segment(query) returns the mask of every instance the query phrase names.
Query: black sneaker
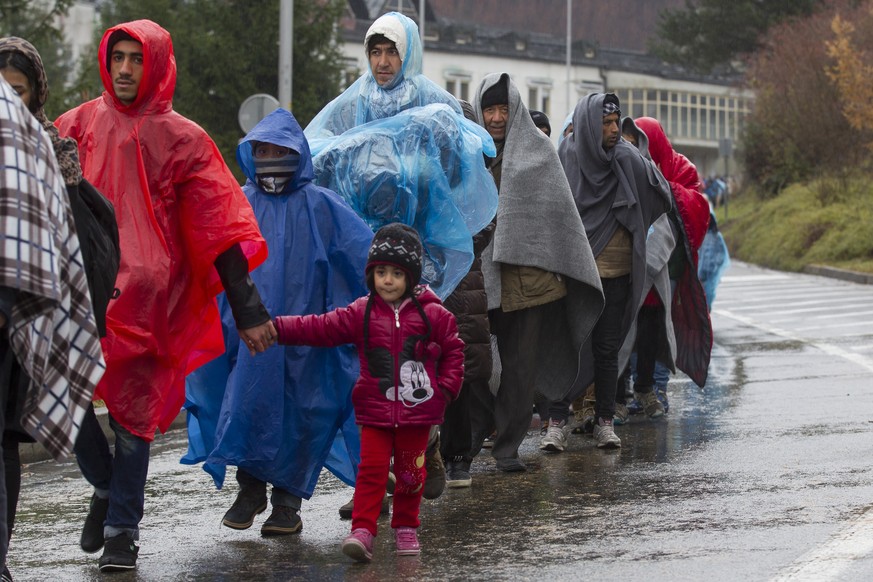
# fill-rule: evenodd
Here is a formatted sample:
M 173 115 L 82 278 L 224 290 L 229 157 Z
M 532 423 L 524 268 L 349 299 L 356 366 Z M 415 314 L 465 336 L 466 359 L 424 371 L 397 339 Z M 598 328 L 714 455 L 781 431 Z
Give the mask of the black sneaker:
M 0 574 L 0 582 L 13 582 L 13 579 L 7 565 L 4 565 L 4 567 L 2 571 L 2 574 Z
M 92 496 L 89 507 L 89 511 L 84 524 L 80 540 L 80 545 L 83 551 L 90 553 L 94 553 L 100 550 L 104 544 L 104 524 L 107 515 L 109 504 L 109 499 L 100 499 L 95 492 Z
M 135 568 L 139 547 L 135 544 L 132 536 L 127 533 L 122 533 L 113 537 L 106 539 L 103 554 L 99 561 L 99 568 L 101 572 L 110 572 L 130 570 Z
M 462 459 L 449 461 L 446 470 L 446 485 L 450 488 L 461 488 L 470 487 L 472 482 L 471 476 L 469 471 L 471 463 Z
M 274 506 L 271 514 L 262 526 L 261 531 L 262 536 L 268 537 L 273 536 L 287 535 L 299 532 L 302 528 L 302 521 L 297 510 L 291 507 L 278 505 L 280 506 Z
M 267 506 L 266 490 L 253 490 L 250 488 L 243 488 L 239 492 L 234 502 L 223 518 L 222 525 L 233 529 L 242 530 L 248 529 L 253 523 L 255 516 L 265 511 Z

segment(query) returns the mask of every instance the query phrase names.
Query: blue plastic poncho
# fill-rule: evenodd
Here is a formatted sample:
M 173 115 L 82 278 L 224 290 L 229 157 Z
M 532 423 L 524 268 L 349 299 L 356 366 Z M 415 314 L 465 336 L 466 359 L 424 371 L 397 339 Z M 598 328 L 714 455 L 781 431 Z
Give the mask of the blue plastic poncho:
M 331 143 L 331 139 L 350 129 L 378 119 L 386 118 L 413 107 L 443 102 L 462 116 L 460 106 L 454 97 L 422 74 L 422 46 L 416 23 L 396 11 L 382 16 L 373 23 L 366 35 L 365 42 L 374 34 L 380 34 L 395 42 L 402 59 L 401 70 L 389 86 L 379 87 L 370 68 L 346 90 L 322 109 L 306 128 L 305 133 L 314 158 Z
M 323 465 L 348 484 L 354 484 L 361 446 L 349 395 L 360 370 L 353 345 L 330 349 L 299 346 L 275 347 L 253 358 L 240 342 L 227 301 L 223 295 L 219 298 L 227 353 L 188 376 L 187 397 L 189 449 L 182 462 L 188 464 L 202 462 L 220 489 L 224 481 L 226 465 L 237 465 L 258 478 L 307 500 L 312 494 Z M 237 148 L 237 158 L 248 180 L 244 188 L 270 251 L 263 265 L 251 273 L 266 307 L 272 315 L 322 313 L 346 305 L 366 293 L 364 269 L 373 232 L 337 195 L 312 183 L 313 174 L 309 149 L 300 126 L 289 112 L 280 108 L 266 117 L 246 137 Z M 251 143 L 264 141 L 291 148 L 300 153 L 299 169 L 281 194 L 268 194 L 257 185 Z
M 474 256 L 472 237 L 490 223 L 496 212 L 498 200 L 496 186 L 483 161 L 483 154 L 493 157 L 497 154 L 493 141 L 484 128 L 464 118 L 446 105 L 436 104 L 409 109 L 389 118 L 370 122 L 345 132 L 313 160 L 317 183 L 338 193 L 373 230 L 392 222 L 400 222 L 414 228 L 420 234 L 425 252 L 421 277 L 442 300 L 449 296 L 471 267 Z
M 715 297 L 717 287 L 724 273 L 730 267 L 730 260 L 727 246 L 723 237 L 718 229 L 715 214 L 711 210 L 710 217 L 710 224 L 698 253 L 698 275 L 705 292 L 708 310 L 711 311 Z

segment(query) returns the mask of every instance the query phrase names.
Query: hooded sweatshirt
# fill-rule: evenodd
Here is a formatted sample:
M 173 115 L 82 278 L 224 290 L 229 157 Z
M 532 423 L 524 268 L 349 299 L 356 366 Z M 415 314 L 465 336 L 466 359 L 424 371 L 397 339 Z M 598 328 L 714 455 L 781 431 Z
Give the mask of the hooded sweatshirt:
M 115 206 L 121 245 L 121 263 L 116 284 L 122 294 L 110 304 L 107 314 L 108 335 L 102 342 L 108 368 L 95 396 L 104 400 L 112 416 L 132 433 L 146 440 L 153 440 L 156 428 L 164 431 L 178 414 L 184 402 L 184 375 L 224 352 L 221 323 L 214 296 L 223 289 L 213 261 L 223 252 L 239 242 L 251 269 L 263 262 L 268 252 L 250 205 L 206 131 L 171 109 L 177 69 L 169 32 L 147 19 L 114 26 L 105 32 L 99 47 L 100 74 L 105 90 L 102 96 L 63 114 L 56 122 L 61 134 L 77 140 L 83 173 Z M 121 29 L 143 45 L 143 74 L 135 101 L 127 106 L 115 96 L 109 68 L 110 36 Z

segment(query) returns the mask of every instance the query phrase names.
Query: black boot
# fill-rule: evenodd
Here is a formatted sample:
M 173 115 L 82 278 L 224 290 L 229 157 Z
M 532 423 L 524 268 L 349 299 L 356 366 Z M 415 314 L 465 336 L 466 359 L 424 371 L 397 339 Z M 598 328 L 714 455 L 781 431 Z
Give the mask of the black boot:
M 84 524 L 80 540 L 80 545 L 83 550 L 88 553 L 93 553 L 98 551 L 104 546 L 104 524 L 107 515 L 109 504 L 109 499 L 100 499 L 95 492 L 92 496 L 89 507 L 89 511 Z
M 264 512 L 267 506 L 266 485 L 265 481 L 256 483 L 249 483 L 244 486 L 242 486 L 231 508 L 226 513 L 222 521 L 223 525 L 233 529 L 242 530 L 249 528 L 251 526 L 256 515 Z

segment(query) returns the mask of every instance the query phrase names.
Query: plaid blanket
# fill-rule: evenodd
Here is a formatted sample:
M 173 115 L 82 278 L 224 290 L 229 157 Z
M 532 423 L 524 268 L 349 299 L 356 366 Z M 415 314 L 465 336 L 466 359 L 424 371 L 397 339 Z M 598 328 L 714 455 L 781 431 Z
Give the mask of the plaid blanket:
M 71 455 L 83 416 L 105 367 L 69 201 L 49 137 L 9 85 L 0 78 L 0 286 L 18 290 L 18 297 L 4 332 L 8 331 L 13 351 L 31 381 L 24 405 L 22 426 L 57 459 Z

